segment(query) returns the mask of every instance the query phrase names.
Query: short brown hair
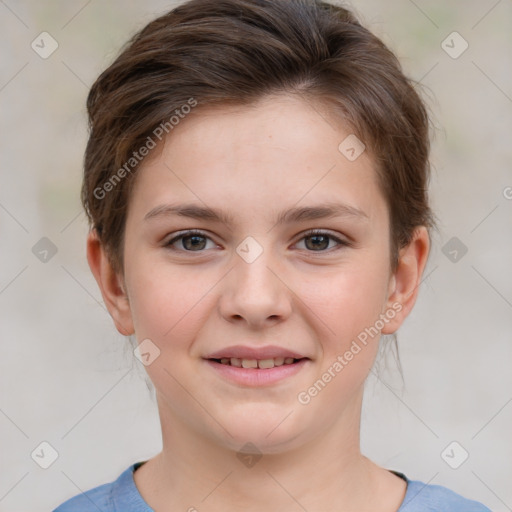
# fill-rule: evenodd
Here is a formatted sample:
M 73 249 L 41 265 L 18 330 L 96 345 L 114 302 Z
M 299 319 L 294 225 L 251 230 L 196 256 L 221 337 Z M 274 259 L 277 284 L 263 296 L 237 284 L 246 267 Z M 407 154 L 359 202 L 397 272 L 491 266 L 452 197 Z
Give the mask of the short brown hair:
M 347 9 L 318 1 L 295 0 L 190 0 L 151 22 L 132 38 L 117 58 L 99 77 L 93 85 L 87 99 L 90 134 L 85 154 L 82 201 L 92 227 L 96 229 L 115 269 L 122 272 L 124 230 L 131 188 L 140 163 L 133 153 L 146 145 L 158 126 L 166 122 L 170 132 L 169 117 L 182 111 L 184 105 L 251 104 L 272 93 L 289 93 L 322 103 L 341 115 L 344 121 L 364 143 L 375 161 L 380 184 L 390 212 L 392 259 L 394 266 L 399 248 L 408 244 L 416 226 L 433 226 L 433 217 L 428 204 L 427 188 L 429 177 L 429 122 L 426 109 L 411 81 L 405 77 L 395 56 L 381 40 L 361 25 Z

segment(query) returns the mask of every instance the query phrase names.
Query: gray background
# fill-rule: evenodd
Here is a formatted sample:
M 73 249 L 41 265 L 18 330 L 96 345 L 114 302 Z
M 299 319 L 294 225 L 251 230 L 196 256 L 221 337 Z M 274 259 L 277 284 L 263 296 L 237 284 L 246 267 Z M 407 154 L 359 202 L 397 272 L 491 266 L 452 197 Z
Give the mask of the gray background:
M 0 105 L 1 118 L 0 255 L 0 434 L 0 511 L 47 511 L 73 495 L 116 478 L 130 464 L 159 452 L 161 440 L 156 406 L 145 384 L 144 369 L 132 355 L 130 342 L 116 332 L 85 260 L 86 225 L 79 201 L 82 156 L 86 140 L 85 99 L 89 87 L 131 34 L 174 4 L 161 1 L 0 1 L 1 50 Z M 351 2 L 365 23 L 396 51 L 408 75 L 421 82 L 436 125 L 433 153 L 432 202 L 440 223 L 418 303 L 398 337 L 405 382 L 401 381 L 393 358 L 382 358 L 378 375 L 369 378 L 363 413 L 362 440 L 364 453 L 383 466 L 404 472 L 411 478 L 443 485 L 485 503 L 494 511 L 512 511 L 512 346 L 511 342 L 512 312 L 512 187 L 511 156 L 512 110 L 512 1 L 486 1 L 364 0 Z M 30 47 L 42 31 L 50 33 L 60 46 L 45 60 Z M 33 451 L 48 457 L 48 450 L 37 448 L 45 440 L 58 452 L 58 459 L 44 470 L 30 457 Z M 460 52 L 462 41 L 448 37 L 456 30 L 470 46 L 457 58 L 450 57 L 442 47 L 442 41 Z M 55 255 L 41 253 L 31 249 L 46 236 L 58 250 Z M 440 455 L 453 440 L 461 444 L 447 458 Z M 463 448 L 470 456 L 457 470 L 450 467 L 460 461 Z

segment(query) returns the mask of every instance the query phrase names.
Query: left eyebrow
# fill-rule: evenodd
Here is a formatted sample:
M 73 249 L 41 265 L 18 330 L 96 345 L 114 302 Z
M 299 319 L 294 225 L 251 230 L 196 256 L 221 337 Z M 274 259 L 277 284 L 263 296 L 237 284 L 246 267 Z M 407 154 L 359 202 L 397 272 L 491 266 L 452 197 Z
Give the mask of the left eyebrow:
M 298 207 L 293 208 L 279 213 L 275 223 L 277 225 L 327 218 L 340 217 L 351 217 L 363 220 L 369 220 L 368 215 L 364 211 L 352 206 L 340 203 L 326 203 L 321 205 Z M 234 218 L 227 213 L 221 210 L 215 210 L 211 208 L 192 203 L 187 204 L 166 204 L 160 205 L 152 209 L 145 215 L 144 220 L 149 220 L 156 217 L 176 215 L 201 220 L 206 220 L 216 222 L 220 222 L 230 226 L 234 224 Z
M 364 211 L 352 206 L 340 203 L 326 203 L 322 205 L 301 207 L 297 207 L 280 213 L 277 218 L 276 223 L 277 225 L 318 219 L 338 217 L 351 217 L 369 220 L 368 216 Z

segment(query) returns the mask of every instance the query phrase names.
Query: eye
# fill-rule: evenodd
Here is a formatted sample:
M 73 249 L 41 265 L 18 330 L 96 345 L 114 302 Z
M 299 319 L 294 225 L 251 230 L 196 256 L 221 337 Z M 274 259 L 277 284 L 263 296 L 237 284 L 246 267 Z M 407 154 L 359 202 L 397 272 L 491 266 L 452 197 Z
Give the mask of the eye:
M 350 246 L 349 242 L 345 241 L 334 235 L 328 232 L 320 230 L 310 230 L 304 234 L 301 240 L 304 240 L 306 248 L 307 249 L 313 252 L 333 252 L 325 250 L 330 248 L 330 241 L 333 241 L 337 243 L 337 247 L 333 248 L 336 250 L 340 248 L 340 246 Z
M 186 252 L 202 252 L 203 249 L 207 248 L 207 240 L 213 243 L 213 249 L 217 245 L 203 232 L 195 230 L 188 230 L 190 231 L 183 232 L 172 238 L 172 239 L 165 243 L 165 246 L 173 250 L 183 250 Z M 180 247 L 172 247 L 179 242 Z
M 194 230 L 189 230 L 180 233 L 165 243 L 165 247 L 178 251 L 191 252 L 203 252 L 205 249 L 218 247 L 216 243 L 202 231 Z M 331 243 L 334 242 L 338 245 L 333 248 L 336 250 L 343 246 L 350 246 L 349 242 L 345 241 L 334 235 L 328 232 L 320 230 L 310 230 L 304 234 L 300 241 L 305 240 L 305 249 L 311 252 L 333 252 L 327 249 L 333 249 Z M 209 240 L 213 246 L 207 247 Z

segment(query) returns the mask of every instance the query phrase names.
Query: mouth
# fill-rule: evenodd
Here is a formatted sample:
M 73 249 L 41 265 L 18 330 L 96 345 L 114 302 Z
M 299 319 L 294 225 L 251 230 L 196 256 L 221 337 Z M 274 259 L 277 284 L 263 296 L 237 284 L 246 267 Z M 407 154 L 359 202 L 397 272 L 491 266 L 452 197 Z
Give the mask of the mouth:
M 237 358 L 234 357 L 230 358 L 211 358 L 207 360 L 220 364 L 237 368 L 252 369 L 264 370 L 287 365 L 292 365 L 297 363 L 300 361 L 308 359 L 304 357 L 300 358 L 288 357 L 280 357 L 261 359 Z
M 271 346 L 257 348 L 245 346 L 237 346 L 212 353 L 202 359 L 217 377 L 241 387 L 267 387 L 278 383 L 287 381 L 312 362 L 310 358 L 281 347 Z

